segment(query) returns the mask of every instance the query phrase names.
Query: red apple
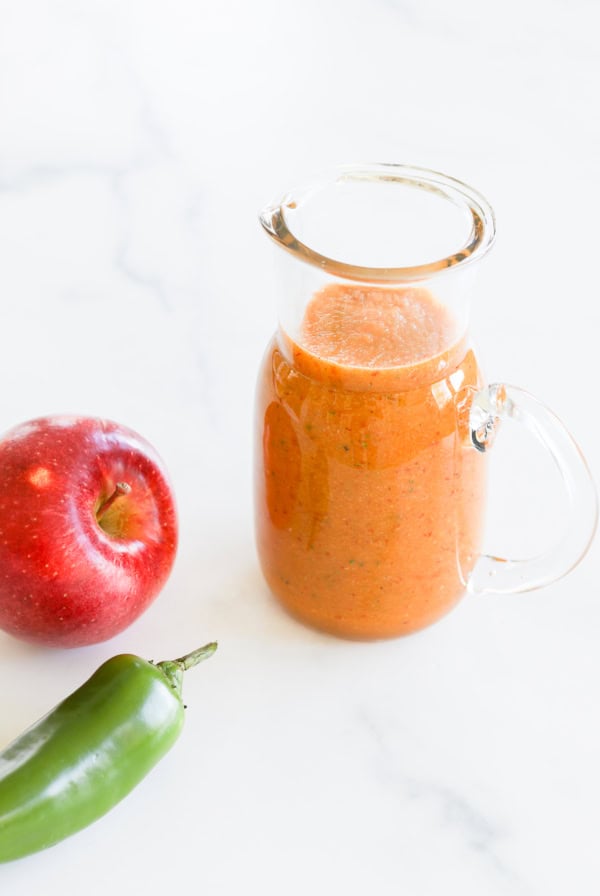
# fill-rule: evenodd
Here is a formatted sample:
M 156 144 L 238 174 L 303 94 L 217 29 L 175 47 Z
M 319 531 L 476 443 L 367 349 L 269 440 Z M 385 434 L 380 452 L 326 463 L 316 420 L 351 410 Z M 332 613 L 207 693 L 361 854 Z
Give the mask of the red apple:
M 132 623 L 160 592 L 172 568 L 177 544 L 177 521 L 173 495 L 163 463 L 150 445 L 140 435 L 116 423 L 100 419 L 58 416 L 35 419 L 10 430 L 0 441 L 0 628 L 17 637 L 51 646 L 72 647 L 100 642 L 113 636 Z

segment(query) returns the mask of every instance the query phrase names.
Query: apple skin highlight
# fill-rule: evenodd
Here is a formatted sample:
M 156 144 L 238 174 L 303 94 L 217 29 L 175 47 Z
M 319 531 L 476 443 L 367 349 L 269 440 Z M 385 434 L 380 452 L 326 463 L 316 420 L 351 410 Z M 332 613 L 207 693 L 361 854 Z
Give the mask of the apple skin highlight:
M 171 571 L 177 550 L 178 530 L 174 496 L 164 464 L 152 446 L 137 433 L 114 422 L 93 418 L 56 416 L 35 419 L 10 430 L 0 440 L 0 628 L 21 639 L 54 647 L 75 647 L 106 641 L 127 627 L 149 606 L 163 587 Z

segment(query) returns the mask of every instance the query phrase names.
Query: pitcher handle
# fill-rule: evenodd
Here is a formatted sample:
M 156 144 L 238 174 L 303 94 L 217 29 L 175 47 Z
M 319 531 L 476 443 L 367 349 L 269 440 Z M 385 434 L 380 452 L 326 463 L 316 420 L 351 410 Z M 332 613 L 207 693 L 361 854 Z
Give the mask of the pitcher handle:
M 467 582 L 467 590 L 472 593 L 514 593 L 532 590 L 555 581 L 573 569 L 586 553 L 593 538 L 598 519 L 598 499 L 589 468 L 577 444 L 557 416 L 529 393 L 512 385 L 492 384 L 475 394 L 469 412 L 470 438 L 473 446 L 480 452 L 486 452 L 493 441 L 498 423 L 506 419 L 515 420 L 531 431 L 550 453 L 561 475 L 566 490 L 568 507 L 564 521 L 564 528 L 559 539 L 540 555 L 528 559 L 516 560 L 490 555 L 480 556 Z

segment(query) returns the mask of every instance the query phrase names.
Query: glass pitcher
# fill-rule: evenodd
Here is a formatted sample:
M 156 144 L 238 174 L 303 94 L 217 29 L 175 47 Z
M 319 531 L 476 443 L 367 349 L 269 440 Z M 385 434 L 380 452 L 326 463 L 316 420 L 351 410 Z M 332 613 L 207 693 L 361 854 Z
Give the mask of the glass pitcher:
M 271 591 L 291 613 L 309 625 L 342 637 L 365 639 L 394 637 L 426 627 L 447 613 L 466 592 L 516 592 L 540 587 L 566 574 L 585 555 L 597 523 L 597 496 L 586 464 L 573 439 L 555 415 L 525 391 L 502 383 L 485 384 L 468 335 L 469 304 L 478 264 L 494 242 L 495 224 L 492 208 L 480 194 L 459 181 L 433 171 L 399 165 L 344 166 L 307 187 L 293 191 L 263 211 L 260 222 L 276 246 L 279 327 L 266 352 L 258 380 L 256 408 L 255 495 L 257 549 L 262 569 Z M 535 434 L 558 465 L 566 490 L 569 509 L 559 541 L 531 560 L 513 560 L 481 553 L 486 486 L 486 458 L 500 423 L 511 417 Z

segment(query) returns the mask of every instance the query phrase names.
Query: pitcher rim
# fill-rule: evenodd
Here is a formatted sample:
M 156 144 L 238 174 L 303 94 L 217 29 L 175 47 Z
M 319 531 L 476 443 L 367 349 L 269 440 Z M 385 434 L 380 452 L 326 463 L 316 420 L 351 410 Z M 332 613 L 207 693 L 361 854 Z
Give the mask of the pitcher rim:
M 266 206 L 259 216 L 260 224 L 276 244 L 302 261 L 338 278 L 371 283 L 404 283 L 424 280 L 446 271 L 468 264 L 483 257 L 492 246 L 496 232 L 495 214 L 491 205 L 481 193 L 460 180 L 432 169 L 399 163 L 360 163 L 340 165 L 314 180 L 308 185 L 290 190 L 279 200 Z M 471 229 L 465 243 L 447 256 L 422 264 L 407 266 L 370 266 L 356 265 L 326 256 L 304 243 L 294 234 L 285 217 L 285 209 L 294 209 L 303 200 L 326 186 L 347 181 L 383 181 L 419 187 L 437 195 L 469 211 L 471 218 Z

